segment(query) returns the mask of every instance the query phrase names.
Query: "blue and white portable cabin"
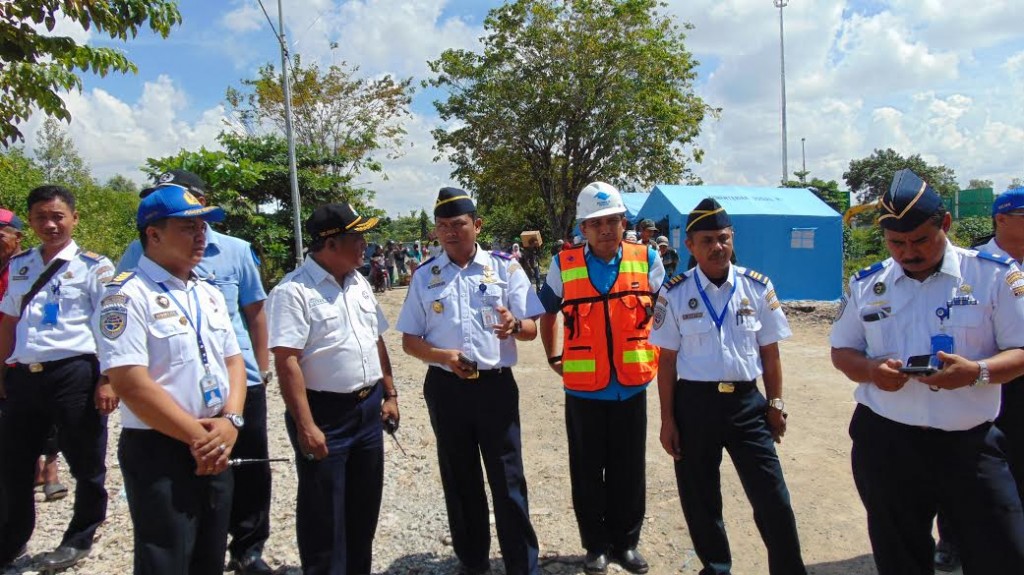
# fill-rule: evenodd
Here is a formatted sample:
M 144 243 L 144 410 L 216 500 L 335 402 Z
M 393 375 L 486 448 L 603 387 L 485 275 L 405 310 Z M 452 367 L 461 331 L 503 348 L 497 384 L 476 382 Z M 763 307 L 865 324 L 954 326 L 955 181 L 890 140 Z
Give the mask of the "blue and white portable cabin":
M 729 213 L 735 229 L 735 248 L 739 264 L 766 274 L 772 281 L 781 300 L 839 300 L 843 290 L 842 216 L 807 189 L 762 187 L 657 185 L 638 214 L 638 219 L 652 219 L 669 239 L 671 246 L 678 250 L 682 266 L 689 260 L 690 254 L 683 243 L 688 213 L 705 197 L 715 198 Z

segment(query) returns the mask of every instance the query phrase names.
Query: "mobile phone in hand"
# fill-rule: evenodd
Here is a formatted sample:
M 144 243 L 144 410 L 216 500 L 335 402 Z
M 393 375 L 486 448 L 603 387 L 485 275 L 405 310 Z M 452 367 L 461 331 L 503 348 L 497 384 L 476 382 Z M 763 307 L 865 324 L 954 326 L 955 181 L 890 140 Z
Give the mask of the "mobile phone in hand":
M 461 352 L 458 357 L 459 363 L 465 366 L 472 371 L 471 375 L 467 376 L 468 378 L 473 379 L 479 377 L 478 366 L 478 362 L 470 359 L 463 354 Z
M 935 366 L 931 364 L 932 355 L 918 355 L 909 358 L 905 366 L 899 368 L 900 373 L 912 375 L 917 375 L 930 376 L 940 371 Z

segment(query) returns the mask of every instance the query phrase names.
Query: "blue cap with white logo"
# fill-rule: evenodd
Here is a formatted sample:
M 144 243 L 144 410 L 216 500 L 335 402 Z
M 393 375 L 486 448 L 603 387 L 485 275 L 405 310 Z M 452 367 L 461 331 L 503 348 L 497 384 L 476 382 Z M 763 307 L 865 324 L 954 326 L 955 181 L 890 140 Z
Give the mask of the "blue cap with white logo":
M 993 203 L 992 211 L 992 215 L 1003 214 L 1017 210 L 1024 209 L 1024 187 L 1020 187 L 1008 190 L 997 196 Z
M 207 221 L 221 222 L 225 216 L 225 212 L 218 206 L 204 206 L 184 187 L 172 184 L 165 184 L 158 187 L 140 202 L 137 213 L 137 228 L 142 229 L 156 221 L 166 218 L 188 218 L 199 217 Z

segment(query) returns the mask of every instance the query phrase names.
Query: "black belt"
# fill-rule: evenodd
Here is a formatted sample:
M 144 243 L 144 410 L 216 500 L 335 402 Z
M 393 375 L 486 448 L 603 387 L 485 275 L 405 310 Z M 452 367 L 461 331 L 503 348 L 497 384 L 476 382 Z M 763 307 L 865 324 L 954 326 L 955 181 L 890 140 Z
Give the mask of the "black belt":
M 90 354 L 83 354 L 52 361 L 31 363 L 27 364 L 23 363 L 16 363 L 14 367 L 27 371 L 34 374 L 50 370 L 71 362 L 84 359 L 95 359 L 95 356 Z
M 679 379 L 676 383 L 689 385 L 693 384 L 711 386 L 717 386 L 718 393 L 734 393 L 737 389 L 745 391 L 756 386 L 756 380 L 742 381 L 696 381 Z
M 501 367 L 499 368 L 478 370 L 479 378 L 485 378 L 496 377 L 507 373 L 511 373 L 511 367 Z M 427 371 L 454 379 L 471 382 L 478 378 L 467 379 L 461 378 L 457 374 L 436 366 L 430 366 Z
M 379 380 L 370 385 L 348 393 L 313 390 L 307 389 L 307 394 L 322 397 L 329 397 L 335 399 L 350 400 L 356 403 L 361 402 L 370 396 L 380 383 L 381 381 Z

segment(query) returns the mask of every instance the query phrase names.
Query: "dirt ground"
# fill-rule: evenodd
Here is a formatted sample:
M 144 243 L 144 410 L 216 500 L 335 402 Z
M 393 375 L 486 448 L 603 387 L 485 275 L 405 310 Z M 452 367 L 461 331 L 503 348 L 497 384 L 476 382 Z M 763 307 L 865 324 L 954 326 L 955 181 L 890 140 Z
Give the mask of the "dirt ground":
M 865 513 L 857 495 L 850 470 L 847 426 L 854 407 L 851 383 L 832 368 L 829 358 L 827 314 L 796 308 L 791 315 L 794 337 L 782 344 L 785 396 L 789 413 L 788 433 L 778 449 L 794 505 L 805 560 L 811 573 L 822 575 L 866 575 L 875 573 L 866 531 Z M 386 335 L 400 394 L 402 426 L 398 436 L 408 455 L 402 455 L 391 440 L 386 440 L 386 476 L 384 501 L 375 544 L 375 573 L 402 574 L 454 573 L 456 564 L 451 551 L 436 461 L 434 441 L 422 395 L 424 364 L 401 353 L 400 334 L 390 330 Z M 558 377 L 549 369 L 539 340 L 521 345 L 516 377 L 519 383 L 526 477 L 529 485 L 531 513 L 540 542 L 545 573 L 581 573 L 579 540 L 571 505 L 563 411 L 563 394 Z M 648 393 L 647 477 L 647 513 L 640 548 L 649 560 L 652 574 L 697 573 L 701 567 L 692 550 L 676 491 L 671 458 L 659 447 L 658 434 L 660 424 L 657 394 L 653 386 Z M 119 425 L 116 415 L 111 420 L 108 482 L 111 500 L 108 522 L 100 528 L 92 556 L 71 573 L 126 573 L 131 571 L 131 527 L 114 454 Z M 727 454 L 722 467 L 724 512 L 737 574 L 767 574 L 766 554 L 752 518 L 751 510 Z M 273 529 L 264 556 L 272 565 L 297 564 L 293 511 L 296 477 L 290 462 L 274 465 Z M 39 521 L 29 548 L 31 554 L 54 548 L 71 511 L 71 497 L 56 503 L 37 503 Z M 270 424 L 271 456 L 292 457 L 283 426 L 283 406 L 275 388 L 270 388 Z M 399 288 L 379 298 L 393 326 L 406 292 Z M 503 573 L 496 538 L 491 537 L 494 573 Z M 14 572 L 33 572 L 30 561 Z M 609 572 L 623 572 L 615 565 Z

